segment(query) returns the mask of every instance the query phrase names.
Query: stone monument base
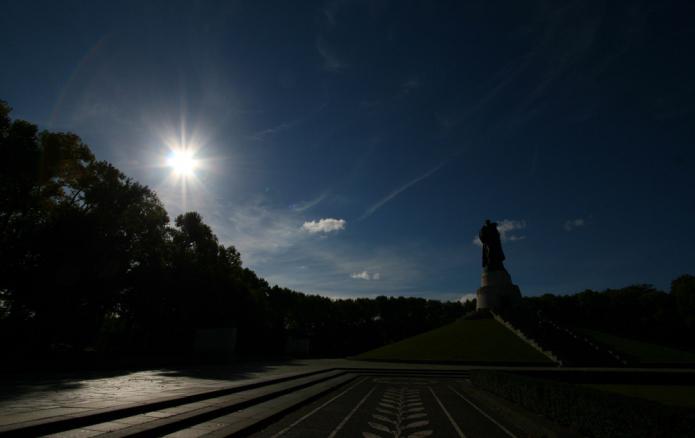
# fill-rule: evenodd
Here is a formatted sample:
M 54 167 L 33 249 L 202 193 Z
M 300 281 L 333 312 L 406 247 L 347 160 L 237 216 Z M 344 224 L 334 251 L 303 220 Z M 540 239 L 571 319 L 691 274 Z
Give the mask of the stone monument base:
M 513 306 L 521 301 L 521 293 L 519 287 L 513 283 L 508 272 L 505 269 L 490 271 L 484 268 L 481 279 L 481 286 L 477 291 L 476 295 L 477 299 L 476 310 L 484 309 L 497 310 L 504 308 Z

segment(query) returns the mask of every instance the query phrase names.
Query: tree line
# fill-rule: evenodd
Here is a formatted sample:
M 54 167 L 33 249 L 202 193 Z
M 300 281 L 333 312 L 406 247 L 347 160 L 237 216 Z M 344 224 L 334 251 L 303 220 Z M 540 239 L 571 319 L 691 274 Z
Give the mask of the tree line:
M 549 294 L 524 299 L 548 317 L 570 326 L 591 329 L 643 341 L 695 351 L 695 277 L 691 275 L 681 275 L 672 281 L 669 293 L 659 290 L 651 285 L 639 284 L 617 289 L 608 289 L 600 292 L 588 290 L 571 295 L 557 295 Z
M 310 340 L 311 354 L 326 356 L 353 354 L 443 325 L 471 310 L 471 306 L 419 298 L 331 299 L 270 285 L 242 264 L 239 252 L 232 245 L 224 246 L 196 211 L 179 215 L 172 223 L 154 191 L 129 178 L 108 162 L 98 160 L 76 134 L 44 131 L 28 121 L 11 119 L 8 103 L 0 101 L 0 336 L 5 350 L 20 353 L 62 350 L 81 351 L 87 348 L 116 353 L 187 353 L 191 348 L 196 328 L 235 327 L 238 334 L 237 351 L 249 353 L 281 354 L 289 337 Z

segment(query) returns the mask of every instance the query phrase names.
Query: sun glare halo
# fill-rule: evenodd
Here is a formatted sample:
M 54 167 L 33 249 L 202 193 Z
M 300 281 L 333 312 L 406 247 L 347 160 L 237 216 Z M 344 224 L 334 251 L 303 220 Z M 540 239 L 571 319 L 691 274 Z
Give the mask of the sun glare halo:
M 197 166 L 197 162 L 191 150 L 173 150 L 167 161 L 167 165 L 178 175 L 186 177 L 188 176 L 192 176 Z

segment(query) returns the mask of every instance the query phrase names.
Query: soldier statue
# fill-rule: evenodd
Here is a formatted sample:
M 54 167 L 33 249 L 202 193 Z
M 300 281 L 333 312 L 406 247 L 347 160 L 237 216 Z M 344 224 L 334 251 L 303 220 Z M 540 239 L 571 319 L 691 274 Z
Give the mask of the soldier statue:
M 479 233 L 479 239 L 483 245 L 482 256 L 482 266 L 488 271 L 496 271 L 500 270 L 505 271 L 503 263 L 505 256 L 502 249 L 500 234 L 497 228 L 497 223 L 492 222 L 487 218 Z

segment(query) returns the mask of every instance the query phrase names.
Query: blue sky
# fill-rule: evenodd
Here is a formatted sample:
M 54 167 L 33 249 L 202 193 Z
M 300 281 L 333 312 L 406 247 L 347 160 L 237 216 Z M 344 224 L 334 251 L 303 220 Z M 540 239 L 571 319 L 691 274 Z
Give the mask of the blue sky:
M 100 157 L 157 191 L 172 216 L 187 210 L 198 210 L 223 242 L 237 246 L 245 264 L 274 284 L 335 297 L 397 295 L 455 299 L 475 291 L 480 282 L 480 249 L 473 240 L 485 217 L 501 223 L 508 270 L 524 294 L 557 293 L 648 283 L 665 289 L 678 274 L 694 273 L 695 259 L 695 79 L 693 7 L 686 2 L 431 2 L 339 1 L 317 2 L 41 2 L 0 0 L 0 98 L 12 104 L 14 117 L 28 119 L 47 129 L 77 132 Z M 184 143 L 195 149 L 200 166 L 188 181 L 173 179 L 164 164 L 169 148 Z

